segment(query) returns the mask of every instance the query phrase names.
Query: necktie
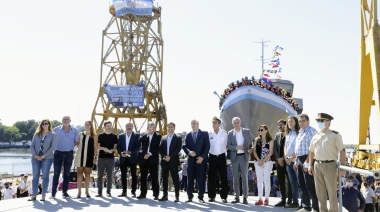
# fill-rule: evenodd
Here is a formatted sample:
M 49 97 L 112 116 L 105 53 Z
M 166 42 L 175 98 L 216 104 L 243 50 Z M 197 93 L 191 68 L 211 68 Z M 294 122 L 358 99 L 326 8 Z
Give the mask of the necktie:
M 150 147 L 152 136 L 149 136 L 149 143 L 147 152 L 150 152 Z
M 193 132 L 193 139 L 195 145 L 196 143 L 196 132 Z
M 170 135 L 168 136 L 167 145 L 167 155 L 169 155 L 169 151 L 172 138 L 172 136 Z

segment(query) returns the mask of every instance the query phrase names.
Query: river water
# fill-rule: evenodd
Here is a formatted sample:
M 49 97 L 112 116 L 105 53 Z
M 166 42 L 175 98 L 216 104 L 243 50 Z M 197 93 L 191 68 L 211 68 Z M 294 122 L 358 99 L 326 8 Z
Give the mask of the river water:
M 0 149 L 0 175 L 3 174 L 10 174 L 14 175 L 27 174 L 32 174 L 31 157 L 30 150 L 26 148 L 22 148 L 24 149 Z M 9 155 L 13 155 L 10 158 Z M 6 156 L 3 155 L 8 155 Z

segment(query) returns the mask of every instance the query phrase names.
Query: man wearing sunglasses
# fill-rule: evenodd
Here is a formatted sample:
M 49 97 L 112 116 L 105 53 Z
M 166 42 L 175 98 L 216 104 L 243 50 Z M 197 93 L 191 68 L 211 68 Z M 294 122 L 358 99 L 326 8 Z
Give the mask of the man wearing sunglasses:
M 346 155 L 341 135 L 336 131 L 329 129 L 331 122 L 334 118 L 330 115 L 325 113 L 319 113 L 317 120 L 319 131 L 314 135 L 310 144 L 309 165 L 308 171 L 310 175 L 314 175 L 315 186 L 318 188 L 316 191 L 319 203 L 319 207 L 321 211 L 327 211 L 327 193 L 330 207 L 329 211 L 338 211 L 338 203 L 336 194 L 337 174 L 337 163 L 339 153 L 340 155 L 340 163 L 345 166 L 346 162 Z M 341 169 L 341 176 L 345 176 L 345 171 Z

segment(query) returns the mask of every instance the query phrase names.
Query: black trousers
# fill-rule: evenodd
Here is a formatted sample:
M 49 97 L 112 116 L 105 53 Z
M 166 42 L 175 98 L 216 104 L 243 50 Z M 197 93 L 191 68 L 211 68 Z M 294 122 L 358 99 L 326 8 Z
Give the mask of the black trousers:
M 303 170 L 303 162 L 304 164 L 307 157 L 307 155 L 303 156 L 299 156 L 298 159 L 298 165 L 297 169 L 298 173 L 297 178 L 298 176 L 298 182 L 302 193 L 301 196 L 301 204 L 305 204 L 306 205 L 305 209 L 310 210 L 311 208 L 315 210 L 319 211 L 318 199 L 316 194 L 314 177 Z M 312 200 L 312 204 L 310 204 L 311 199 Z
M 149 159 L 144 161 L 146 162 L 141 164 L 140 165 L 141 177 L 140 182 L 141 180 L 141 186 L 140 188 L 141 194 L 139 195 L 146 196 L 147 192 L 147 181 L 148 171 L 150 174 L 150 178 L 151 176 L 153 195 L 154 197 L 158 197 L 159 193 L 159 189 L 158 170 L 158 164 L 153 164 L 149 163 Z
M 168 178 L 169 170 L 171 175 L 175 189 L 175 196 L 178 197 L 179 197 L 179 192 L 180 188 L 178 170 L 178 163 L 172 163 L 162 160 L 161 163 L 162 172 L 163 186 L 163 195 L 167 197 L 168 195 Z
M 126 178 L 127 180 L 127 174 L 128 168 L 130 169 L 132 180 L 132 185 L 131 183 L 132 190 L 132 194 L 135 194 L 137 185 L 136 166 L 138 164 L 134 163 L 131 163 L 129 158 L 126 158 L 124 162 L 125 163 L 120 164 L 122 187 L 123 193 L 125 193 L 127 189 L 127 183 Z
M 228 194 L 228 190 L 227 169 L 226 158 L 225 154 L 220 154 L 222 155 L 217 156 L 210 154 L 209 155 L 209 160 L 208 181 L 208 197 L 211 198 L 215 198 L 216 196 L 216 184 L 219 184 L 219 179 L 221 182 L 220 186 L 221 188 L 219 193 L 221 198 L 222 199 L 227 199 Z M 217 178 L 217 173 L 219 176 L 219 178 Z
M 374 208 L 375 210 L 374 205 L 375 204 L 370 203 L 366 203 L 365 205 L 364 212 L 374 212 Z
M 281 194 L 282 202 L 286 202 L 286 196 L 288 199 L 287 203 L 292 203 L 292 194 L 291 187 L 288 174 L 286 169 L 286 165 L 284 161 L 284 166 L 280 166 L 279 164 L 276 165 L 279 187 Z M 286 182 L 285 180 L 286 178 Z

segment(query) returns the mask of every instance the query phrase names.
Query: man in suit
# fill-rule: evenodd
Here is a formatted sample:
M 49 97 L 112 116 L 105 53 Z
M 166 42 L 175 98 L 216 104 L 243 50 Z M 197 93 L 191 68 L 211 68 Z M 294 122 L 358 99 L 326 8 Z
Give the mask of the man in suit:
M 141 144 L 141 148 L 138 157 L 138 161 L 140 165 L 141 177 L 140 181 L 141 183 L 140 191 L 141 191 L 140 195 L 136 198 L 141 199 L 146 198 L 147 190 L 147 180 L 148 172 L 149 170 L 152 185 L 154 200 L 158 200 L 159 190 L 158 165 L 159 167 L 159 147 L 162 136 L 156 131 L 156 127 L 155 123 L 151 122 L 148 125 L 148 129 L 147 133 L 142 136 L 139 140 Z
M 127 186 L 126 180 L 128 167 L 130 168 L 132 179 L 132 197 L 136 197 L 137 177 L 136 173 L 137 159 L 138 155 L 141 145 L 139 141 L 140 134 L 133 132 L 133 123 L 126 123 L 126 133 L 120 135 L 118 139 L 117 149 L 120 156 L 120 163 L 122 187 L 122 193 L 118 197 L 127 196 L 126 190 Z
M 248 168 L 250 157 L 251 150 L 249 149 L 249 145 L 253 139 L 249 129 L 243 128 L 241 126 L 241 121 L 239 117 L 233 117 L 232 122 L 234 128 L 228 132 L 227 148 L 231 151 L 230 156 L 230 160 L 232 164 L 233 176 L 233 186 L 235 193 L 235 199 L 230 203 L 238 203 L 240 202 L 239 198 L 240 194 L 239 179 L 241 175 L 241 177 L 243 192 L 243 203 L 248 204 L 247 198 L 248 196 Z
M 198 188 L 198 196 L 199 202 L 204 203 L 203 196 L 204 198 L 206 175 L 208 159 L 208 155 L 210 148 L 210 144 L 208 132 L 199 130 L 199 122 L 196 120 L 192 120 L 191 123 L 192 131 L 186 135 L 185 144 L 183 147 L 184 152 L 188 155 L 188 187 L 187 191 L 188 199 L 186 202 L 192 202 L 193 194 L 194 183 L 195 175 L 197 180 Z
M 182 138 L 174 133 L 175 129 L 175 124 L 172 122 L 170 122 L 167 127 L 168 129 L 168 135 L 163 136 L 159 147 L 159 151 L 161 155 L 162 160 L 161 161 L 162 174 L 163 184 L 163 197 L 159 201 L 168 201 L 168 179 L 169 171 L 174 183 L 175 191 L 175 198 L 174 202 L 179 202 L 179 192 L 180 188 L 179 181 L 179 176 L 178 174 L 179 170 L 178 168 L 180 164 L 179 155 L 182 145 Z
M 279 131 L 275 136 L 274 141 L 274 145 L 273 150 L 274 148 L 275 162 L 280 192 L 281 192 L 281 201 L 279 201 L 276 205 L 275 203 L 275 207 L 283 207 L 286 205 L 290 205 L 292 202 L 292 193 L 289 181 L 288 173 L 287 173 L 285 161 L 285 155 L 284 153 L 286 137 L 286 121 L 282 119 L 280 119 L 277 123 Z M 286 203 L 286 198 L 288 198 L 288 200 Z M 286 181 L 284 180 L 287 179 Z

